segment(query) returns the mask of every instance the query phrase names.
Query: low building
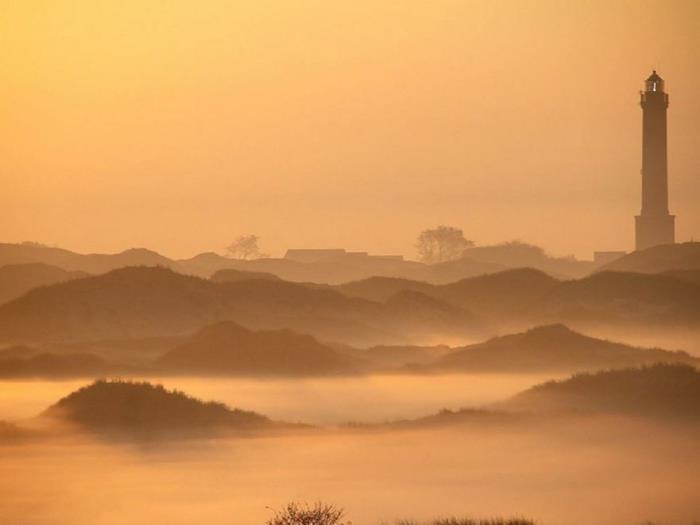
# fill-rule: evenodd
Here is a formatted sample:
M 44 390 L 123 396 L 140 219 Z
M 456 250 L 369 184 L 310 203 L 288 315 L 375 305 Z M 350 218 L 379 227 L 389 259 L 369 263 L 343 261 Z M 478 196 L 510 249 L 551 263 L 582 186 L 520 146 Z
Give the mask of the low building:
M 371 255 L 367 252 L 350 252 L 343 249 L 288 249 L 284 258 L 288 260 L 304 263 L 336 262 L 347 261 L 384 260 L 392 260 L 399 261 L 403 260 L 403 255 Z

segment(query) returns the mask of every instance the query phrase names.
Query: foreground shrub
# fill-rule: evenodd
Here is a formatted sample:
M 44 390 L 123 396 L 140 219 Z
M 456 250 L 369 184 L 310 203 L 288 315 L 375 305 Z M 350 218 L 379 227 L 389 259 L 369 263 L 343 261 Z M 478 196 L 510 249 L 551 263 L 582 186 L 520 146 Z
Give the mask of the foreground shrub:
M 331 505 L 318 502 L 312 505 L 304 504 L 303 505 L 292 502 L 287 505 L 283 510 L 277 512 L 274 517 L 267 521 L 267 525 L 351 525 L 350 522 L 341 523 L 344 514 L 344 510 Z
M 407 520 L 401 521 L 396 525 L 535 525 L 535 522 L 530 520 L 520 518 L 502 519 L 481 519 L 477 520 L 471 519 L 458 519 L 453 517 L 451 518 L 438 519 L 427 522 L 418 522 Z

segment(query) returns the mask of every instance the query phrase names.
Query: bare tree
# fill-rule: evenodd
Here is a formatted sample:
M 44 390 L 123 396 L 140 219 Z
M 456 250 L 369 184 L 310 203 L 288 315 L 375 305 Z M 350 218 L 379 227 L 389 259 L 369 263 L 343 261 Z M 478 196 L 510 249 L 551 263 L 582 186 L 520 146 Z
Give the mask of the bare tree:
M 432 229 L 425 230 L 419 235 L 416 245 L 420 260 L 429 264 L 443 262 L 460 258 L 465 249 L 474 245 L 473 241 L 466 239 L 461 229 L 442 225 Z
M 260 237 L 252 234 L 238 236 L 226 249 L 229 254 L 229 257 L 236 259 L 246 260 L 260 258 L 266 256 L 260 250 L 258 244 Z

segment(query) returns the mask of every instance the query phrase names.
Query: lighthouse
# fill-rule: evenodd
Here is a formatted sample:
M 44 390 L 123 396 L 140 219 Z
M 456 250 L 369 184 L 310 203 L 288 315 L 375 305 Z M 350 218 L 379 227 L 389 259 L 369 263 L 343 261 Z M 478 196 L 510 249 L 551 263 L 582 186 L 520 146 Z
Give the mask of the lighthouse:
M 669 98 L 664 88 L 664 80 L 654 71 L 646 80 L 640 103 L 643 111 L 642 166 L 642 202 L 640 214 L 635 217 L 636 251 L 659 245 L 674 243 L 674 227 L 675 217 L 669 213 L 668 200 L 667 147 L 667 111 Z

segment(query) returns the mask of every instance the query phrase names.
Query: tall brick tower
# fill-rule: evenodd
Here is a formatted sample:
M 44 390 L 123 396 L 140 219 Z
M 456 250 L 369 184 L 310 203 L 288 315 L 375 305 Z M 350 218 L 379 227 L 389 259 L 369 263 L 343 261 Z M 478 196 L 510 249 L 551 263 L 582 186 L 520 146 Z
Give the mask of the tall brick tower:
M 664 90 L 664 81 L 654 70 L 645 83 L 645 89 L 641 94 L 641 106 L 643 110 L 642 177 L 642 203 L 640 216 L 635 216 L 636 250 L 641 250 L 658 245 L 674 243 L 674 227 L 675 217 L 669 214 L 668 201 L 667 148 L 667 121 L 668 95 Z

